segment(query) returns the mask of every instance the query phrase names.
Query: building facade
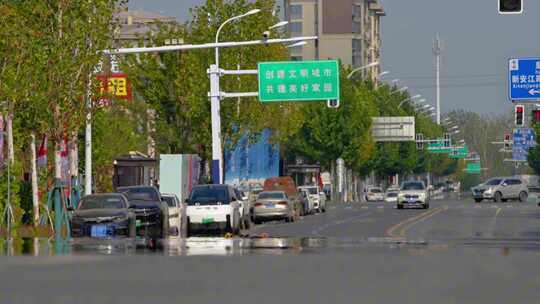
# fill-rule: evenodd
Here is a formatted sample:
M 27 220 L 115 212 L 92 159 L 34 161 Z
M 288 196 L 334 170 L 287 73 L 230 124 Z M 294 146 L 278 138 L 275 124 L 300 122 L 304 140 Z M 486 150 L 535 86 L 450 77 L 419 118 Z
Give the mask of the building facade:
M 379 0 L 284 0 L 284 17 L 289 23 L 289 36 L 319 36 L 318 41 L 310 42 L 303 46 L 291 48 L 291 60 L 309 60 L 340 59 L 343 64 L 354 68 L 364 66 L 372 62 L 379 61 L 381 44 L 380 37 L 380 21 L 385 12 Z M 364 72 L 374 76 L 379 73 L 379 67 L 375 66 Z

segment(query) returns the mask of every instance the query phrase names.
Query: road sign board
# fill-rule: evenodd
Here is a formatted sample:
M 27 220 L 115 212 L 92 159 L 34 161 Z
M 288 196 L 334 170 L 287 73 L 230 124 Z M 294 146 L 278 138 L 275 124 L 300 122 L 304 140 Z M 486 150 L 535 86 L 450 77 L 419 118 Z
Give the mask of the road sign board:
M 518 129 L 514 129 L 513 135 L 512 158 L 515 161 L 526 161 L 529 148 L 533 147 L 536 143 L 535 144 L 535 139 L 534 130 L 530 128 L 520 128 Z
M 509 60 L 509 74 L 508 78 L 509 92 L 509 99 L 512 101 L 533 101 L 540 100 L 540 58 L 513 58 Z
M 430 153 L 439 154 L 451 153 L 451 151 L 452 151 L 450 147 L 451 145 L 451 141 L 445 140 L 444 138 L 440 138 L 436 140 L 438 141 L 428 143 L 428 145 L 427 149 Z
M 471 174 L 480 174 L 481 172 L 481 163 L 479 162 L 469 162 L 471 163 L 467 163 L 465 170 L 466 173 Z
M 258 64 L 259 98 L 261 102 L 302 101 L 333 100 L 339 100 L 340 96 L 339 79 L 339 63 L 335 60 L 326 60 L 322 61 L 294 61 L 272 62 L 262 62 Z
M 469 154 L 469 151 L 467 146 L 465 144 L 463 147 L 459 147 L 455 148 L 452 149 L 449 155 L 449 158 L 457 159 L 462 158 L 467 158 Z
M 415 116 L 405 116 L 403 117 L 372 117 L 372 135 L 373 139 L 377 142 L 392 142 L 415 141 Z

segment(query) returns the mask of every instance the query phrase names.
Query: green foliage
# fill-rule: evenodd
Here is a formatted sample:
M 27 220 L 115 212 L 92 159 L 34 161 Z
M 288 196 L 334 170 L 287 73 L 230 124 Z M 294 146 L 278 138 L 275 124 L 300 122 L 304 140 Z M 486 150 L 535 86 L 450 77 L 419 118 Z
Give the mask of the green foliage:
M 371 117 L 377 113 L 369 87 L 363 83 L 354 83 L 346 79 L 347 71 L 342 68 L 340 74 L 341 96 L 340 107 L 336 109 L 328 108 L 324 102 L 317 102 L 305 104 L 302 108 L 303 119 L 302 124 L 298 132 L 288 143 L 289 153 L 302 155 L 328 168 L 336 159 L 342 157 L 345 161 L 346 165 L 362 172 L 369 171 L 370 162 L 374 152 L 374 143 L 370 136 Z
M 527 160 L 529 166 L 531 167 L 535 174 L 540 175 L 540 145 L 537 145 L 529 150 Z M 535 136 L 538 140 L 540 133 L 540 124 L 535 124 L 534 127 L 535 132 Z
M 94 177 L 96 191 L 101 192 L 112 192 L 113 160 L 118 156 L 127 154 L 131 151 L 145 151 L 147 148 L 147 139 L 148 135 L 147 124 L 147 106 L 141 103 L 126 103 L 118 102 L 94 114 L 93 121 L 93 165 L 95 174 Z
M 10 199 L 15 221 L 15 222 L 19 224 L 25 212 L 21 206 L 21 200 L 19 194 L 20 194 L 22 181 L 21 180 L 23 175 L 22 168 L 20 162 L 16 162 L 10 166 L 10 179 L 11 183 L 10 190 Z M 8 179 L 7 168 L 4 168 L 4 170 L 0 171 L 0 210 L 3 219 L 3 213 L 7 202 L 8 188 Z M 6 220 L 2 219 L 0 222 L 4 222 Z
M 206 71 L 210 65 L 214 63 L 214 49 L 193 51 L 165 53 L 160 55 L 146 54 L 125 57 L 124 68 L 129 74 L 136 76 L 132 79 L 135 90 L 157 111 L 156 140 L 158 151 L 162 153 L 198 153 L 210 158 L 211 136 L 210 105 L 208 96 L 209 80 Z M 226 19 L 255 8 L 263 10 L 258 14 L 243 18 L 224 27 L 219 37 L 219 41 L 243 41 L 260 39 L 262 32 L 280 20 L 271 14 L 275 4 L 273 0 L 262 0 L 250 2 L 244 0 L 224 1 L 212 1 L 191 10 L 193 19 L 185 24 L 161 24 L 155 33 L 141 38 L 140 44 L 145 41 L 155 45 L 163 45 L 166 39 L 181 37 L 186 44 L 193 44 L 213 42 L 218 28 Z M 300 120 L 296 104 L 262 104 L 255 98 L 242 98 L 241 100 L 231 99 L 224 100 L 221 104 L 222 134 L 224 142 L 234 143 L 240 134 L 256 134 L 265 128 L 272 128 L 275 140 L 287 138 L 296 130 Z M 220 69 L 256 69 L 259 61 L 285 60 L 288 55 L 286 49 L 280 45 L 268 45 L 226 49 L 220 49 Z M 235 76 L 226 76 L 221 78 L 221 90 L 229 92 L 257 91 L 257 80 L 255 76 L 246 75 L 240 80 Z M 275 36 L 280 36 L 280 32 L 273 32 Z

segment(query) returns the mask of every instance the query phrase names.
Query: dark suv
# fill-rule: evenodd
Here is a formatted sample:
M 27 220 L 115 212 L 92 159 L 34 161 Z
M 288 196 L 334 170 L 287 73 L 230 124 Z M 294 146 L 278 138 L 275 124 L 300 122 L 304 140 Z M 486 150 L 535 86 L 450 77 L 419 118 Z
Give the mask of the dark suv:
M 117 191 L 124 194 L 127 198 L 129 203 L 129 208 L 134 211 L 136 218 L 137 234 L 142 235 L 148 235 L 162 237 L 166 237 L 169 230 L 168 207 L 163 200 L 158 189 L 152 186 L 128 186 L 126 187 L 119 187 Z

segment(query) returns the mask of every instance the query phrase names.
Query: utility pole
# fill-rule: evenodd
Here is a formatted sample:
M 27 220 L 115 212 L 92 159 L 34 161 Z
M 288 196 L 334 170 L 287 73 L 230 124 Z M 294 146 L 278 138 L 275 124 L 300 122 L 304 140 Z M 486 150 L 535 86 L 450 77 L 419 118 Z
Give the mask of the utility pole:
M 436 57 L 436 121 L 439 126 L 440 124 L 440 117 L 441 113 L 440 100 L 440 56 L 442 52 L 443 46 L 442 48 L 442 43 L 440 39 L 439 34 L 437 34 L 433 44 L 433 52 Z

